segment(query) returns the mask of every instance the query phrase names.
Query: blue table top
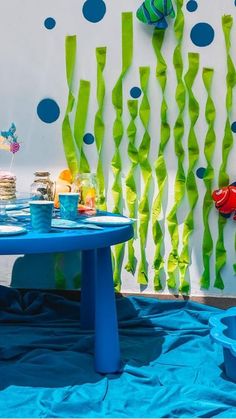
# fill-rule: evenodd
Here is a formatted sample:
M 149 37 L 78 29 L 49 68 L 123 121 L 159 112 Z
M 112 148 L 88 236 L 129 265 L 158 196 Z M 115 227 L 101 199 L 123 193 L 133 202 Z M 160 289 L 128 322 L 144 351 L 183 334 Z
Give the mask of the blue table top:
M 19 217 L 19 225 L 23 226 L 27 228 L 27 233 L 19 235 L 7 236 L 0 237 L 0 255 L 21 254 L 52 253 L 57 252 L 65 252 L 79 250 L 86 250 L 107 247 L 127 241 L 133 237 L 133 228 L 132 224 L 119 226 L 105 227 L 101 230 L 63 229 L 58 229 L 54 228 L 48 233 L 36 233 L 31 230 L 29 218 L 25 217 L 26 218 Z M 102 215 L 107 214 L 103 212 Z

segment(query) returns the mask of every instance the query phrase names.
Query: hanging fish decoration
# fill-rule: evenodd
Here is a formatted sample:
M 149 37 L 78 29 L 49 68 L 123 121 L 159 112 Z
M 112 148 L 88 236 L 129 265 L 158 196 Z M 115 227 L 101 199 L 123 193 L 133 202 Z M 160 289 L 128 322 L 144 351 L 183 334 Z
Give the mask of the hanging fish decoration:
M 236 220 L 236 184 L 235 182 L 230 185 L 214 191 L 213 190 L 212 197 L 215 202 L 215 203 L 216 210 L 217 208 L 221 215 L 228 218 L 233 213 L 235 214 L 234 215 L 233 219 Z
M 136 13 L 137 18 L 142 22 L 147 24 L 154 25 L 158 29 L 166 29 L 168 26 L 166 19 L 169 16 L 173 18 L 175 17 L 175 12 L 173 7 L 172 0 L 145 0 L 139 8 Z

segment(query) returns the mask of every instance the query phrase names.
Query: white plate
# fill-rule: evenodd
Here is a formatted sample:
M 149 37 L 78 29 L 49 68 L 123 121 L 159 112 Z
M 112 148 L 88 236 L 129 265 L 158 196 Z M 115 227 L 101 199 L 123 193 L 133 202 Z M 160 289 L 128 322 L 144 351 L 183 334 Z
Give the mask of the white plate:
M 19 226 L 7 225 L 0 225 L 0 236 L 3 235 L 16 235 L 24 233 L 25 233 L 28 231 L 24 228 Z
M 51 225 L 54 228 L 73 229 L 88 229 L 101 230 L 102 228 L 92 224 L 93 225 L 79 223 L 75 221 L 64 219 L 53 219 Z
M 99 225 L 110 226 L 117 226 L 133 224 L 134 221 L 126 217 L 118 216 L 96 216 L 94 217 L 89 217 L 89 218 L 84 220 L 83 222 L 86 223 Z

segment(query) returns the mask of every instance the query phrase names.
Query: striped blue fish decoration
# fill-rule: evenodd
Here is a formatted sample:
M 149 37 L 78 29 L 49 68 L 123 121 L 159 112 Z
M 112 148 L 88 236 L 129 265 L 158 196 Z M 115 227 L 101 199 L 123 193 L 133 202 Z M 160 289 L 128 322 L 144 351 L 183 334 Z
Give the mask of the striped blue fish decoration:
M 147 24 L 154 25 L 158 29 L 166 29 L 168 26 L 166 19 L 169 16 L 173 18 L 175 17 L 175 13 L 172 2 L 171 0 L 145 0 L 139 8 L 136 13 L 137 18 L 142 22 Z

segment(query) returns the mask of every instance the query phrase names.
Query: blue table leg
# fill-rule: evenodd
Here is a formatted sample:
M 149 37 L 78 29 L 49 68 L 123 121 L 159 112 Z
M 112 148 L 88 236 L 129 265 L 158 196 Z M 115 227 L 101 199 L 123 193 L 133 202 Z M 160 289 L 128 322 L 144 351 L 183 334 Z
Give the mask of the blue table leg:
M 115 297 L 113 281 L 113 277 L 110 248 L 108 246 L 107 248 L 97 249 L 97 270 L 95 292 L 95 368 L 97 372 L 104 373 L 111 373 L 118 372 L 120 368 L 120 351 L 118 329 Z
M 81 329 L 94 329 L 95 307 L 95 302 L 94 298 L 95 290 L 96 261 L 96 250 L 82 251 L 81 264 L 82 276 L 81 293 L 81 306 L 80 313 Z

